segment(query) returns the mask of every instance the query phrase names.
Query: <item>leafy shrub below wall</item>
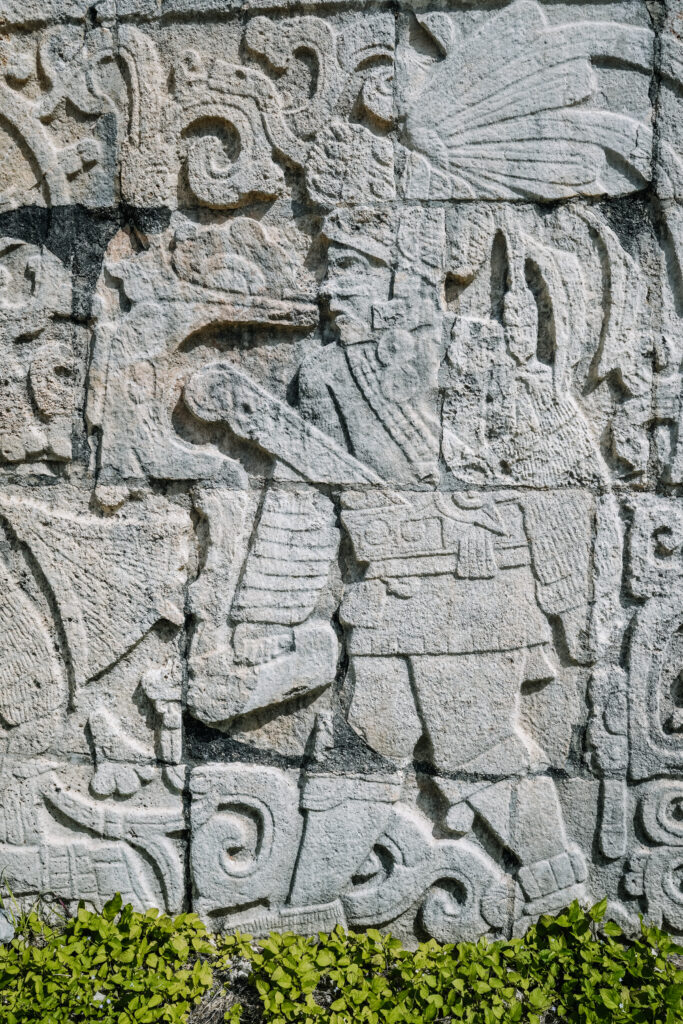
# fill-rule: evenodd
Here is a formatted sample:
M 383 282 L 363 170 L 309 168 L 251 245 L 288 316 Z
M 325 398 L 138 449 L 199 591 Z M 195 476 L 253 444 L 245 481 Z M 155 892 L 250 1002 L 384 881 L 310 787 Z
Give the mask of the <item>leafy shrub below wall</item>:
M 189 1011 L 211 986 L 214 976 L 209 962 L 216 956 L 215 946 L 197 915 L 185 914 L 172 919 L 153 909 L 144 914 L 136 913 L 117 896 L 106 905 L 101 914 L 90 912 L 81 903 L 76 917 L 68 920 L 62 928 L 49 927 L 34 913 L 20 917 L 16 924 L 16 936 L 9 946 L 0 947 L 0 1020 L 5 1024 L 76 1024 L 95 1021 L 105 1024 L 180 1024 L 187 1021 Z
M 452 1021 L 485 1024 L 575 1022 L 621 1024 L 672 1024 L 683 1021 L 683 972 L 675 965 L 683 950 L 659 929 L 643 925 L 637 942 L 626 941 L 617 925 L 604 919 L 606 900 L 586 913 L 575 903 L 556 917 L 544 916 L 519 940 L 442 945 L 432 941 L 407 952 L 396 939 L 373 930 L 358 935 L 337 929 L 311 940 L 285 933 L 257 942 L 239 934 L 213 938 L 194 914 L 183 914 L 174 920 L 153 910 L 140 915 L 116 897 L 98 915 L 81 906 L 76 917 L 58 928 L 48 926 L 34 913 L 18 918 L 16 939 L 0 950 L 0 1019 L 3 1024 L 78 1024 L 95 1021 L 105 1024 L 286 1024 L 442 1024 Z

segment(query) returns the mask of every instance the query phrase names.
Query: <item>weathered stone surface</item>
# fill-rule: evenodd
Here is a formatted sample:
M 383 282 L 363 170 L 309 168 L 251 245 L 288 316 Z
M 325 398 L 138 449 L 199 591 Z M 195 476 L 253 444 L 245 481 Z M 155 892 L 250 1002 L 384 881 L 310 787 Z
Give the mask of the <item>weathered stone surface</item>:
M 531 0 L 517 0 L 499 11 L 425 12 L 403 19 L 405 41 L 398 77 L 398 105 L 406 153 L 403 186 L 408 199 L 525 198 L 556 199 L 573 195 L 619 194 L 632 191 L 650 178 L 651 136 L 648 88 L 653 59 L 652 34 L 646 8 L 638 5 L 584 4 L 568 11 L 553 11 Z
M 253 931 L 385 925 L 408 941 L 513 934 L 543 911 L 608 894 L 613 914 L 629 929 L 641 913 L 682 933 L 683 793 L 683 139 L 679 3 L 457 4 L 193 0 L 102 0 L 96 3 L 0 2 L 0 872 L 17 896 L 102 901 L 118 890 L 138 905 L 196 908 L 214 926 Z

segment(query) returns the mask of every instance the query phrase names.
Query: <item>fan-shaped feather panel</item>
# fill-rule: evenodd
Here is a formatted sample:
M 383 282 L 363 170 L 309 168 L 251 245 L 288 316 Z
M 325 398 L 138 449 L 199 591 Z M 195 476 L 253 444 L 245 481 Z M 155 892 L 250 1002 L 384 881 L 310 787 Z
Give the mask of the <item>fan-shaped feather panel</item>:
M 438 198 L 551 199 L 629 191 L 642 186 L 650 177 L 652 150 L 648 89 L 653 44 L 650 29 L 614 22 L 579 22 L 551 26 L 540 4 L 520 0 L 495 15 L 489 16 L 467 35 L 454 35 L 444 59 L 433 64 L 420 86 L 409 92 L 404 111 L 404 140 L 411 153 L 407 159 L 404 186 L 408 198 Z M 626 72 L 633 87 L 615 86 Z M 609 97 L 616 93 L 618 108 Z M 435 40 L 443 50 L 443 39 Z

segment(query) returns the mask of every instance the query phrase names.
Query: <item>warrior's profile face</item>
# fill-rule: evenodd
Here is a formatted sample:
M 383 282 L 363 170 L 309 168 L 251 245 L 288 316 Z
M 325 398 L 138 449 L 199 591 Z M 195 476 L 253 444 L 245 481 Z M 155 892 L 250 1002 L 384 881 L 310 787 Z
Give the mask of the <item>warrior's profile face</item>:
M 372 305 L 389 297 L 391 272 L 388 266 L 356 249 L 333 242 L 329 245 L 326 277 L 319 292 L 329 302 L 329 312 L 339 331 L 342 342 L 352 342 L 370 337 Z

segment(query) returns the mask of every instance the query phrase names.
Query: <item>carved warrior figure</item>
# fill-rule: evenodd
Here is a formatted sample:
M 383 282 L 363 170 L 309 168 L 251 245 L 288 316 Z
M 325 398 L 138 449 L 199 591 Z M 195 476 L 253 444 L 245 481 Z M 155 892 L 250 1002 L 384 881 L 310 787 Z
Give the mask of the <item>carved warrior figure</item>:
M 421 740 L 427 744 L 430 771 L 448 806 L 444 827 L 451 836 L 464 837 L 477 819 L 515 856 L 528 914 L 562 904 L 581 892 L 587 869 L 582 853 L 567 841 L 555 783 L 543 773 L 546 756 L 518 722 L 522 686 L 548 683 L 556 674 L 549 618 L 561 624 L 567 655 L 575 662 L 590 661 L 589 586 L 593 500 L 576 485 L 601 483 L 606 475 L 597 447 L 569 392 L 568 375 L 572 342 L 557 325 L 557 348 L 541 363 L 535 298 L 519 277 L 520 250 L 511 259 L 502 328 L 492 323 L 488 343 L 483 322 L 471 342 L 466 366 L 451 345 L 441 379 L 453 466 L 459 403 L 496 383 L 489 413 L 500 468 L 495 472 L 483 433 L 460 444 L 466 455 L 487 468 L 487 490 L 428 493 L 438 475 L 437 379 L 448 318 L 439 301 L 443 267 L 443 227 L 438 211 L 408 210 L 398 224 L 391 212 L 357 209 L 331 213 L 323 228 L 329 243 L 327 276 L 322 290 L 339 338 L 307 358 L 298 375 L 299 408 L 313 427 L 297 422 L 293 410 L 276 418 L 264 392 L 256 409 L 246 379 L 224 364 L 198 371 L 186 387 L 186 399 L 195 414 L 212 422 L 223 417 L 240 436 L 253 438 L 313 482 L 324 478 L 325 468 L 308 462 L 302 439 L 321 429 L 352 453 L 348 476 L 363 484 L 362 463 L 397 490 L 345 490 L 341 519 L 365 576 L 347 588 L 339 615 L 346 632 L 352 690 L 347 721 L 371 751 L 371 768 L 349 776 L 334 760 L 334 739 L 317 739 L 315 756 L 300 782 L 305 824 L 287 907 L 278 915 L 259 918 L 258 928 L 290 923 L 309 908 L 318 921 L 342 920 L 354 908 L 353 877 L 378 878 L 372 851 L 383 832 L 400 827 L 403 774 Z M 534 248 L 553 286 L 568 277 L 550 273 L 565 254 Z M 476 435 L 479 427 L 470 407 L 462 421 Z M 393 238 L 399 257 L 391 260 Z
M 543 754 L 517 724 L 521 685 L 552 679 L 550 632 L 544 613 L 560 617 L 571 652 L 580 657 L 588 594 L 590 499 L 584 493 L 567 491 L 517 498 L 505 493 L 397 496 L 389 505 L 368 495 L 347 495 L 341 521 L 351 537 L 357 559 L 366 569 L 364 580 L 348 589 L 339 616 L 347 628 L 353 690 L 348 722 L 395 772 L 347 781 L 358 824 L 336 855 L 334 875 L 320 867 L 331 859 L 332 844 L 339 842 L 348 805 L 338 805 L 335 775 L 324 775 L 324 762 L 311 768 L 303 787 L 306 826 L 291 896 L 292 903 L 324 902 L 345 887 L 385 825 L 401 789 L 401 774 L 423 732 L 429 740 L 430 761 L 450 808 L 445 823 L 457 835 L 468 831 L 476 813 L 522 864 L 519 877 L 532 910 L 568 899 L 587 874 L 581 853 L 567 845 L 557 795 L 550 779 L 532 774 L 544 763 Z M 408 357 L 412 347 L 403 343 L 400 374 L 413 375 L 414 398 L 408 388 L 383 389 L 383 407 L 356 370 L 360 359 L 344 361 L 361 339 L 359 311 L 368 271 L 352 250 L 371 260 L 374 240 L 361 226 L 354 236 L 331 235 L 331 247 L 352 249 L 351 258 L 332 252 L 326 291 L 340 327 L 341 348 L 331 358 L 323 348 L 323 379 L 350 436 L 368 436 L 370 409 L 390 435 L 409 436 L 409 424 L 398 434 L 396 423 L 407 404 L 418 414 L 430 381 L 420 381 Z M 528 365 L 538 346 L 534 297 L 513 277 L 506 298 L 506 347 L 528 374 L 530 402 L 559 431 L 578 411 L 562 409 L 550 368 Z M 299 380 L 303 407 L 326 393 L 309 367 Z M 432 326 L 432 344 L 421 364 L 434 367 L 440 351 L 440 330 Z M 587 454 L 598 468 L 600 459 L 586 429 L 576 460 Z M 541 483 L 511 460 L 510 483 Z M 364 830 L 358 826 L 359 805 L 373 806 Z M 381 375 L 382 335 L 373 354 Z M 394 465 L 388 461 L 377 468 L 387 479 Z M 422 461 L 415 457 L 412 462 L 425 481 Z M 545 821 L 542 840 L 533 822 Z M 444 415 L 448 415 L 450 396 L 447 382 Z M 571 476 L 542 483 L 568 484 Z M 429 444 L 430 432 L 423 428 L 421 438 Z M 355 396 L 359 390 L 368 411 Z M 374 445 L 375 454 L 388 446 Z
M 675 493 L 683 478 L 680 303 L 683 227 L 680 95 L 683 57 L 672 10 L 653 29 L 643 4 L 437 4 L 438 10 L 291 3 L 199 5 L 193 0 L 103 2 L 65 19 L 53 0 L 8 0 L 16 32 L 0 34 L 0 213 L 21 232 L 46 231 L 46 245 L 0 237 L 0 775 L 0 873 L 19 895 L 43 891 L 101 902 L 118 889 L 128 900 L 180 909 L 187 895 L 183 851 L 191 858 L 192 904 L 215 923 L 249 930 L 377 925 L 448 940 L 509 932 L 529 916 L 584 894 L 593 819 L 576 805 L 594 793 L 597 823 L 590 886 L 631 896 L 658 921 L 683 928 L 680 764 L 683 728 L 683 519 Z M 91 307 L 86 284 L 98 242 L 115 226 Z M 562 713 L 579 702 L 588 686 L 587 773 L 577 767 L 582 716 Z M 75 224 L 89 227 L 71 271 L 58 259 Z M 219 763 L 184 764 L 183 721 L 192 744 Z M 651 177 L 660 206 L 648 227 L 646 188 Z M 657 146 L 653 146 L 651 86 L 657 70 Z M 199 6 L 244 9 L 194 21 Z M 621 530 L 629 537 L 622 591 Z M 585 203 L 640 192 L 632 202 Z M 231 759 L 244 743 L 250 763 Z
M 443 213 L 412 209 L 403 213 L 398 229 L 392 213 L 358 208 L 348 211 L 336 211 L 326 219 L 324 233 L 329 241 L 327 275 L 320 292 L 339 335 L 339 345 L 329 344 L 303 364 L 299 373 L 299 406 L 303 415 L 348 448 L 356 458 L 375 469 L 383 480 L 400 485 L 434 485 L 438 478 L 439 431 L 436 410 L 437 371 L 443 343 L 437 285 L 443 266 Z M 392 254 L 394 237 L 398 247 L 398 265 L 394 273 Z

